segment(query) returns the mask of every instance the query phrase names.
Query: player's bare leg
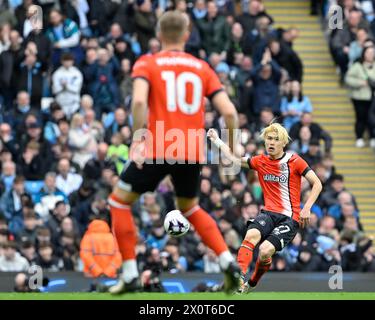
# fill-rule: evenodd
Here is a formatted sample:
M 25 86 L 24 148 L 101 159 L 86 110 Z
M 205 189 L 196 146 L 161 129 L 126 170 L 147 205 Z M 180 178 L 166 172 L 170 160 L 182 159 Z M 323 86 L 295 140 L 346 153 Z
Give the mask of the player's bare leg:
M 272 263 L 272 257 L 276 251 L 274 246 L 270 241 L 265 240 L 259 247 L 259 256 L 256 265 L 255 270 L 252 275 L 249 281 L 244 284 L 243 288 L 242 293 L 247 293 L 253 291 L 257 285 L 261 277 L 269 270 Z
M 231 293 L 238 288 L 240 275 L 240 270 L 237 265 L 225 242 L 225 241 L 214 219 L 198 205 L 198 198 L 186 198 L 178 197 L 177 201 L 179 209 L 194 227 L 204 243 L 215 252 L 219 259 L 219 264 L 225 275 L 224 286 L 224 292 Z
M 240 283 L 238 289 L 238 293 L 242 293 L 244 285 L 245 285 L 247 276 L 248 270 L 253 258 L 253 252 L 255 247 L 261 239 L 261 232 L 257 229 L 253 228 L 248 230 L 238 252 L 237 259 L 238 264 L 241 270 L 241 274 Z
M 136 229 L 131 210 L 131 205 L 138 199 L 139 195 L 138 193 L 130 192 L 123 189 L 120 184 L 115 187 L 109 199 L 112 223 L 112 230 L 115 236 L 123 259 L 122 272 L 119 280 L 117 284 L 109 288 L 109 292 L 113 294 L 121 294 L 121 293 L 138 291 L 140 289 L 139 280 L 139 276 L 136 259 L 135 248 L 137 241 Z

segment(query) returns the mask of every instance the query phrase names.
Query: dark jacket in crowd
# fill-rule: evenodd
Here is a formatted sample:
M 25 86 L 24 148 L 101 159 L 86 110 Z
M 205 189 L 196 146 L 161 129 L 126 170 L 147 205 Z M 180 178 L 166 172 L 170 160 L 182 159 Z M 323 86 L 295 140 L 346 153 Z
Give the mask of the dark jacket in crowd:
M 220 53 L 229 49 L 230 41 L 230 28 L 226 21 L 225 17 L 221 16 L 217 16 L 212 20 L 208 20 L 207 16 L 203 18 L 196 21 L 196 24 L 199 31 L 202 43 L 202 47 L 205 51 L 208 56 L 213 52 Z
M 281 77 L 281 73 L 279 65 L 273 61 L 271 63 L 272 73 L 269 79 L 263 79 L 260 74 L 262 67 L 261 63 L 255 66 L 251 73 L 251 77 L 253 82 L 254 88 L 254 97 L 253 106 L 255 114 L 259 114 L 261 110 L 267 107 L 271 108 L 275 114 L 280 114 L 280 105 L 279 84 Z

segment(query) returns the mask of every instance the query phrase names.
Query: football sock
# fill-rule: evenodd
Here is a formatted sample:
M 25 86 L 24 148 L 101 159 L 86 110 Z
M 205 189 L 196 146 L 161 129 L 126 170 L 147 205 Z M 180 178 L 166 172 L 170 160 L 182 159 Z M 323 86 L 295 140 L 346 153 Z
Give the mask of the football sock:
M 115 195 L 111 194 L 109 198 L 110 210 L 111 214 L 112 226 L 112 231 L 116 238 L 123 261 L 131 260 L 135 260 L 136 256 L 135 252 L 135 248 L 137 241 L 137 237 L 135 224 L 133 218 L 131 211 L 130 205 L 118 199 Z
M 250 286 L 254 287 L 255 286 L 256 286 L 258 282 L 264 273 L 265 273 L 269 270 L 272 263 L 272 259 L 271 257 L 267 259 L 263 261 L 262 261 L 258 258 L 257 262 L 256 263 L 255 270 L 249 281 Z
M 214 251 L 219 258 L 220 265 L 223 270 L 227 268 L 230 262 L 234 260 L 230 253 L 222 235 L 214 219 L 204 210 L 198 206 L 196 206 L 183 213 L 184 215 L 194 227 L 197 232 L 201 238 L 204 244 Z M 223 255 L 221 254 L 226 253 Z
M 134 278 L 138 278 L 139 274 L 137 266 L 137 263 L 135 259 L 131 259 L 123 262 L 122 269 L 122 277 L 125 282 L 126 283 L 130 283 Z
M 234 259 L 232 255 L 228 249 L 227 251 L 225 251 L 219 255 L 219 264 L 222 270 L 226 270 L 229 267 L 230 263 L 234 261 Z
M 245 239 L 242 243 L 238 252 L 237 258 L 237 262 L 240 268 L 243 275 L 246 275 L 248 271 L 249 265 L 251 264 L 253 257 L 254 246 L 252 243 Z

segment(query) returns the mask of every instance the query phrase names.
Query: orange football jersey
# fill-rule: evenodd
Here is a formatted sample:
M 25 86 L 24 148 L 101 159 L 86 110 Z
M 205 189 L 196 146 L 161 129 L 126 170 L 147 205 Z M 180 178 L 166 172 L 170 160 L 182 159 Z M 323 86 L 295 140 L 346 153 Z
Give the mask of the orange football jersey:
M 148 81 L 150 87 L 148 101 L 149 108 L 147 129 L 149 133 L 146 137 L 146 159 L 163 159 L 179 161 L 203 162 L 205 158 L 204 146 L 205 132 L 204 127 L 205 97 L 211 98 L 217 93 L 222 90 L 222 86 L 216 74 L 206 62 L 182 51 L 163 51 L 153 55 L 149 54 L 141 57 L 135 63 L 132 74 L 132 79 L 142 78 Z
M 305 175 L 310 169 L 307 163 L 299 155 L 289 152 L 285 152 L 282 158 L 274 160 L 266 155 L 260 155 L 249 158 L 248 163 L 250 168 L 258 172 L 258 177 L 262 188 L 265 205 L 265 210 L 286 215 L 299 222 L 301 187 L 301 177 Z

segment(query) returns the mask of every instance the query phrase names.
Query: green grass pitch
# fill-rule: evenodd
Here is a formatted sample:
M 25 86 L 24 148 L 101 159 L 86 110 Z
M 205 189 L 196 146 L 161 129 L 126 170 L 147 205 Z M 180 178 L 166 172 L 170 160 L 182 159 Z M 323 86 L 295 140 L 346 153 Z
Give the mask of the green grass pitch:
M 256 300 L 375 300 L 375 292 L 254 292 L 247 295 L 240 296 L 238 295 L 227 295 L 223 293 L 184 293 L 180 294 L 160 293 L 142 293 L 126 294 L 119 296 L 115 296 L 105 293 L 0 293 L 0 300 L 170 300 Z

